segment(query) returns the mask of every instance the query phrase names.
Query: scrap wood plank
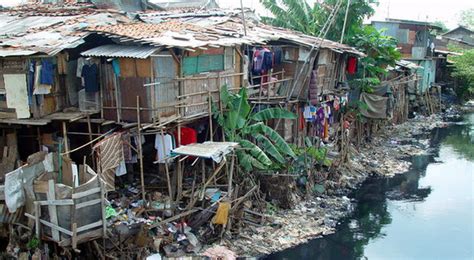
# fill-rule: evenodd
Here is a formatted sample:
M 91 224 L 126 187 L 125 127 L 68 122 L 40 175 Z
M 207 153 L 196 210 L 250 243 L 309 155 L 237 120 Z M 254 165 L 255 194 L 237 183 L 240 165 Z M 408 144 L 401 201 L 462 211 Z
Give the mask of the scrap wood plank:
M 102 199 L 95 199 L 93 200 L 92 200 L 80 203 L 75 205 L 75 208 L 78 209 L 85 207 L 86 207 L 98 204 L 102 202 Z
M 33 219 L 38 219 L 40 223 L 49 227 L 53 230 L 59 231 L 67 235 L 72 236 L 72 232 L 57 225 L 51 223 L 45 220 L 40 219 L 28 213 L 24 213 L 26 217 Z
M 195 208 L 197 209 L 192 209 L 179 214 L 172 217 L 164 220 L 155 224 L 152 225 L 148 228 L 151 229 L 157 227 L 161 225 L 166 224 L 173 221 L 177 220 L 183 217 L 191 214 L 200 210 L 200 209 Z
M 78 228 L 77 229 L 78 234 L 80 232 L 82 232 L 99 226 L 102 226 L 102 220 L 98 220 L 100 221 L 95 222 L 82 226 Z
M 94 230 L 80 234 L 76 236 L 77 243 L 80 243 L 85 242 L 99 238 L 102 234 L 102 230 L 100 229 L 96 229 L 98 230 Z M 72 241 L 72 239 L 71 238 L 67 238 L 62 240 L 58 243 L 59 246 L 64 247 L 71 245 Z
M 89 190 L 82 192 L 80 192 L 72 194 L 72 198 L 74 199 L 78 199 L 95 193 L 99 193 L 101 191 L 100 187 L 96 187 L 98 188 L 93 188 Z
M 50 218 L 51 223 L 58 226 L 58 222 L 57 209 L 56 205 L 48 205 L 48 211 Z M 48 186 L 49 188 L 47 194 L 47 199 L 50 200 L 56 200 L 55 189 L 54 180 L 49 180 L 48 182 Z M 52 236 L 54 241 L 59 242 L 60 238 L 59 237 L 59 233 L 57 229 L 52 228 Z
M 52 205 L 56 206 L 65 205 L 73 205 L 73 200 L 67 199 L 63 200 L 54 200 L 40 201 L 36 201 L 42 206 L 48 206 Z

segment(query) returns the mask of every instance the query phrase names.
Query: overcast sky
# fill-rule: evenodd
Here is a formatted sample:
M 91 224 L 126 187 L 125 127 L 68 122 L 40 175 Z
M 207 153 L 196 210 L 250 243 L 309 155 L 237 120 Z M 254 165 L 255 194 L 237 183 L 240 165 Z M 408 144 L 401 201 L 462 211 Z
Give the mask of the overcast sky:
M 471 8 L 474 8 L 474 0 L 379 0 L 379 5 L 376 9 L 375 17 L 370 18 L 374 20 L 382 20 L 388 17 L 392 18 L 418 20 L 423 21 L 428 21 L 432 22 L 438 20 L 444 22 L 449 28 L 453 28 L 457 26 L 460 11 Z M 256 10 L 261 15 L 269 14 L 268 13 L 259 2 L 259 0 L 242 0 L 244 7 L 248 7 Z M 240 0 L 216 0 L 222 8 L 231 8 L 240 7 Z M 0 5 L 9 6 L 27 2 L 27 0 L 0 0 Z M 309 2 L 313 2 L 316 0 L 309 0 Z

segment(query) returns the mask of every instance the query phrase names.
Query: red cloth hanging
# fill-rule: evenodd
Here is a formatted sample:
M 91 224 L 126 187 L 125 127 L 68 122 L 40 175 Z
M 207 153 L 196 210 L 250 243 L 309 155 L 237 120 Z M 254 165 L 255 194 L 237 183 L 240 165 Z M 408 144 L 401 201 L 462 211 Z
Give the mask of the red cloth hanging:
M 353 75 L 351 74 L 355 74 L 357 69 L 357 58 L 355 57 L 348 57 L 347 64 L 347 73 Z
M 181 145 L 186 145 L 194 143 L 197 143 L 197 131 L 191 128 L 187 127 L 182 127 L 181 130 Z M 174 134 L 176 142 L 179 140 L 178 138 L 178 134 L 177 130 Z M 177 147 L 180 145 L 177 142 Z

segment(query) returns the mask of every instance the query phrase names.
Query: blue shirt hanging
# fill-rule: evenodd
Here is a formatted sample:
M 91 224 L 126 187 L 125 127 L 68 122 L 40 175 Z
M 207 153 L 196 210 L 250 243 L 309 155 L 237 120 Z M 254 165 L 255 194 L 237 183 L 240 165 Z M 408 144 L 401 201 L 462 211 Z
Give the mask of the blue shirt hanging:
M 53 65 L 51 61 L 46 59 L 42 59 L 44 60 L 41 60 L 41 66 L 42 64 L 40 75 L 40 83 L 42 84 L 49 85 L 53 85 L 54 81 L 54 70 Z
M 94 63 L 90 65 L 84 65 L 82 69 L 82 76 L 84 79 L 85 87 L 85 91 L 88 92 L 97 92 L 99 91 L 98 72 L 98 66 Z

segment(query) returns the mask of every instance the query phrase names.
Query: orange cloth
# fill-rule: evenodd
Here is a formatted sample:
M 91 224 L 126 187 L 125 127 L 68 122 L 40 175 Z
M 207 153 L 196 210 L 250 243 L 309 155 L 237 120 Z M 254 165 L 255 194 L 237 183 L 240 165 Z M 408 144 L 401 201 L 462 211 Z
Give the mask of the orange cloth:
M 231 204 L 228 202 L 220 202 L 216 214 L 212 221 L 215 224 L 227 225 L 229 211 L 231 207 Z

